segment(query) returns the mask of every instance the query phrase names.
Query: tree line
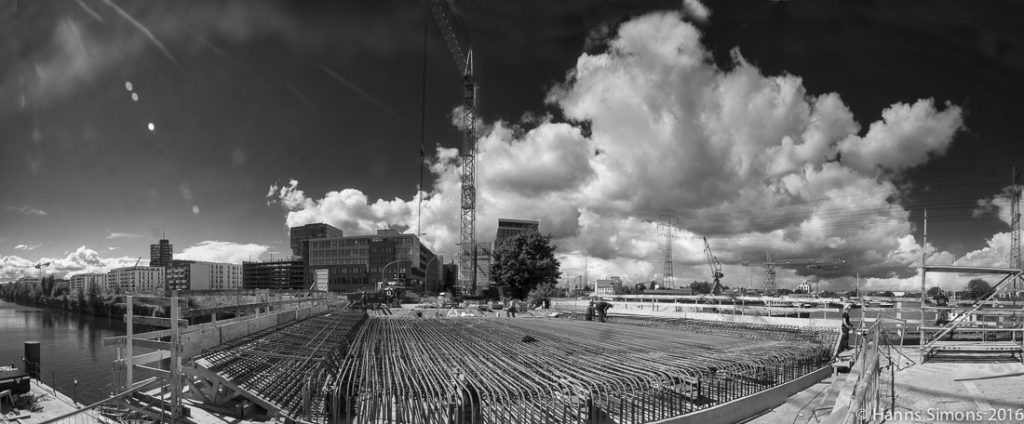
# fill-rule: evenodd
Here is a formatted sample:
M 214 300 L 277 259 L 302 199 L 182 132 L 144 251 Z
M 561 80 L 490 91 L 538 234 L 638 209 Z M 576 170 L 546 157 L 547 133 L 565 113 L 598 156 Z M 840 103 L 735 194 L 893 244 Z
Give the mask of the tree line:
M 58 309 L 101 317 L 122 318 L 126 310 L 125 299 L 121 290 L 117 288 L 109 293 L 102 287 L 96 284 L 91 284 L 81 290 L 72 290 L 66 282 L 59 281 L 52 275 L 48 275 L 37 281 L 21 281 L 0 285 L 0 299 L 26 306 L 34 306 Z M 135 314 L 144 313 L 148 315 L 163 316 L 168 316 L 167 311 L 163 308 L 151 305 L 136 305 Z

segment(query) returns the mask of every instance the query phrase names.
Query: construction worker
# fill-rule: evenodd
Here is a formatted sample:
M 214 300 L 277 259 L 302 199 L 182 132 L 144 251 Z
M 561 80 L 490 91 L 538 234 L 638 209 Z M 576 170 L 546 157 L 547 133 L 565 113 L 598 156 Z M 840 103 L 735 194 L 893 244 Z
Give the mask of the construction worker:
M 548 309 L 550 308 L 550 299 L 546 298 L 542 300 L 543 305 L 543 309 L 547 310 Z
M 586 310 L 585 319 L 587 321 L 592 321 L 594 316 L 595 310 L 595 306 L 593 301 L 590 301 Z
M 512 316 L 510 317 L 514 318 L 516 317 L 517 307 L 517 302 L 516 300 L 512 300 L 509 304 L 508 308 L 506 310 L 506 317 Z
M 849 303 L 843 305 L 842 326 L 842 334 L 839 347 L 837 353 L 845 350 L 849 348 L 849 343 L 850 333 L 853 329 L 849 314 L 850 308 L 851 308 Z
M 606 322 L 607 314 L 607 310 L 613 306 L 608 302 L 601 300 L 595 304 L 595 308 L 600 322 Z

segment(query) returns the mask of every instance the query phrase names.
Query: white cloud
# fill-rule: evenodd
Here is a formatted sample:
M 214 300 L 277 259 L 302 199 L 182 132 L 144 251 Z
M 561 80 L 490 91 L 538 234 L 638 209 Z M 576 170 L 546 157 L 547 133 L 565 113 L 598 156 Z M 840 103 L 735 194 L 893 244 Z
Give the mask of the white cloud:
M 684 13 L 699 22 L 703 22 L 707 21 L 711 14 L 711 11 L 704 4 L 697 0 L 683 0 L 682 9 Z
M 1011 218 L 1012 207 L 1011 206 L 1011 187 L 1005 187 L 1000 194 L 977 200 L 977 208 L 972 211 L 972 217 L 977 217 L 995 214 L 1000 220 L 1008 225 L 1012 225 Z
M 540 220 L 542 232 L 553 234 L 567 269 L 579 266 L 583 256 L 589 256 L 593 278 L 617 275 L 640 279 L 660 278 L 662 239 L 654 220 L 663 209 L 679 212 L 681 228 L 672 244 L 679 278 L 708 279 L 701 236 L 708 235 L 715 253 L 735 276 L 751 275 L 739 263 L 763 256 L 763 248 L 771 246 L 779 258 L 843 257 L 848 262 L 837 271 L 797 269 L 779 271 L 788 278 L 816 278 L 851 286 L 855 271 L 866 277 L 896 281 L 912 277 L 917 246 L 907 210 L 895 201 L 904 193 L 894 182 L 901 173 L 945 152 L 962 124 L 961 109 L 950 104 L 938 109 L 930 99 L 890 105 L 864 134 L 838 93 L 810 94 L 795 75 L 766 76 L 734 50 L 731 68 L 718 67 L 701 44 L 699 31 L 677 12 L 649 14 L 622 24 L 605 54 L 581 54 L 567 81 L 550 92 L 546 101 L 559 108 L 571 122 L 556 122 L 549 118 L 514 124 L 499 122 L 488 125 L 478 144 L 477 205 L 478 240 L 491 240 L 499 217 Z M 350 234 L 366 234 L 386 226 L 415 229 L 417 197 L 375 200 L 353 187 L 331 191 L 320 197 L 307 195 L 293 179 L 286 186 L 271 185 L 267 198 L 285 207 L 287 226 L 326 221 Z M 430 167 L 437 179 L 431 191 L 423 193 L 423 241 L 435 251 L 452 252 L 459 237 L 460 184 L 456 150 L 437 149 Z
M 132 233 L 116 232 L 110 232 L 106 237 L 106 239 L 110 239 L 133 238 L 141 238 L 145 236 L 139 234 Z
M 173 254 L 176 259 L 185 259 L 201 261 L 236 263 L 240 263 L 243 261 L 254 260 L 269 250 L 268 246 L 250 243 L 245 244 L 223 241 L 203 241 L 192 246 L 184 248 L 182 252 Z
M 199 215 L 200 211 L 198 205 L 193 205 L 191 209 L 192 213 L 195 215 Z
M 27 205 L 22 205 L 18 206 L 9 206 L 4 209 L 20 213 L 24 215 L 33 215 L 44 216 L 48 215 L 46 211 L 40 210 Z
M 18 256 L 0 256 L 0 280 L 12 280 L 25 276 L 36 276 L 38 271 L 34 268 L 35 263 L 51 263 L 40 270 L 45 274 L 54 274 L 58 276 L 64 276 L 81 273 L 92 272 L 105 272 L 112 268 L 134 265 L 140 259 L 126 256 L 118 257 L 103 257 L 96 251 L 85 246 L 81 246 L 73 251 L 67 253 L 62 257 L 43 257 L 33 260 Z M 140 264 L 148 264 L 147 260 L 143 259 Z
M 36 244 L 19 244 L 13 247 L 16 250 L 29 251 L 34 250 L 43 245 L 40 243 Z

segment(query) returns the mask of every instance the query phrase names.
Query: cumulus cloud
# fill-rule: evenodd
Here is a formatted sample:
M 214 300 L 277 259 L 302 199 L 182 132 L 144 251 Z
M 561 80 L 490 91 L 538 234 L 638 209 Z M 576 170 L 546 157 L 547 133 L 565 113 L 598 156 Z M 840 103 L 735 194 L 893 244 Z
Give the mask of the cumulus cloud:
M 65 253 L 64 257 L 42 257 L 34 260 L 18 256 L 0 256 L 0 280 L 14 280 L 21 277 L 34 277 L 40 271 L 45 274 L 52 274 L 65 277 L 74 274 L 94 272 L 106 272 L 114 268 L 134 265 L 139 258 L 126 256 L 118 257 L 103 257 L 96 251 L 85 246 L 81 246 L 73 251 Z M 36 263 L 50 263 L 38 271 L 33 267 Z M 141 264 L 147 264 L 148 260 L 142 259 Z
M 699 22 L 703 22 L 707 21 L 711 14 L 711 12 L 709 8 L 698 0 L 683 0 L 682 5 L 682 9 L 684 13 Z
M 972 217 L 978 217 L 990 215 L 995 215 L 1003 222 L 1008 225 L 1012 225 L 1011 211 L 1012 213 L 1011 200 L 1011 193 L 1012 187 L 1006 187 L 998 194 L 992 196 L 977 200 L 977 206 L 972 212 Z
M 40 244 L 19 244 L 14 246 L 14 250 L 30 251 L 42 246 L 41 242 Z
M 184 259 L 201 261 L 235 263 L 241 263 L 242 261 L 255 260 L 269 249 L 268 246 L 250 243 L 239 243 L 224 241 L 203 241 L 194 245 L 184 248 L 182 252 L 173 254 L 176 259 Z
M 46 216 L 48 212 L 26 205 L 22 205 L 18 206 L 9 206 L 4 209 L 15 212 L 25 215 L 31 215 Z
M 681 225 L 673 244 L 677 279 L 708 280 L 701 236 L 709 236 L 714 254 L 728 266 L 727 285 L 740 285 L 733 275 L 753 275 L 739 263 L 758 263 L 769 246 L 778 258 L 844 257 L 846 264 L 836 271 L 785 269 L 779 274 L 794 278 L 821 278 L 852 286 L 853 275 L 896 281 L 911 278 L 921 249 L 913 234 L 908 211 L 898 203 L 904 190 L 894 183 L 904 172 L 946 152 L 962 125 L 962 109 L 953 105 L 936 106 L 930 98 L 892 104 L 864 132 L 838 93 L 810 94 L 796 75 L 765 75 L 735 50 L 729 65 L 716 64 L 701 43 L 699 31 L 678 12 L 647 14 L 622 24 L 601 54 L 582 53 L 565 81 L 548 92 L 547 101 L 559 109 L 568 122 L 547 118 L 519 123 L 491 122 L 478 141 L 477 208 L 478 240 L 491 240 L 499 217 L 539 220 L 542 232 L 553 234 L 566 270 L 576 267 L 588 256 L 592 277 L 615 275 L 639 279 L 660 277 L 662 240 L 654 220 L 664 209 L 677 212 Z M 267 198 L 287 210 L 287 226 L 326 221 L 350 234 L 366 234 L 389 225 L 415 233 L 416 203 L 423 196 L 423 241 L 435 251 L 451 252 L 459 236 L 459 166 L 455 149 L 437 149 L 429 167 L 437 178 L 433 188 L 407 199 L 375 200 L 355 187 L 335 190 L 318 197 L 305 194 L 297 181 L 269 187 Z

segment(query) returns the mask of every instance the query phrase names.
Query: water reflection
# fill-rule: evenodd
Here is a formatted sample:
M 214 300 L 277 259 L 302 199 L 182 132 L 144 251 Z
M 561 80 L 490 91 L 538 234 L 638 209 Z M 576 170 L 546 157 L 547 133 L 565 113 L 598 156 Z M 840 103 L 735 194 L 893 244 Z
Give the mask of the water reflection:
M 73 380 L 79 380 L 77 394 L 81 402 L 91 402 L 99 400 L 109 395 L 112 384 L 112 363 L 116 356 L 116 349 L 102 346 L 103 338 L 124 335 L 124 323 L 107 318 L 98 318 L 75 313 L 22 306 L 0 301 L 0 364 L 12 364 L 21 368 L 25 341 L 36 340 L 40 342 L 42 353 L 42 380 L 48 384 L 55 384 L 57 389 L 68 394 L 73 392 Z

